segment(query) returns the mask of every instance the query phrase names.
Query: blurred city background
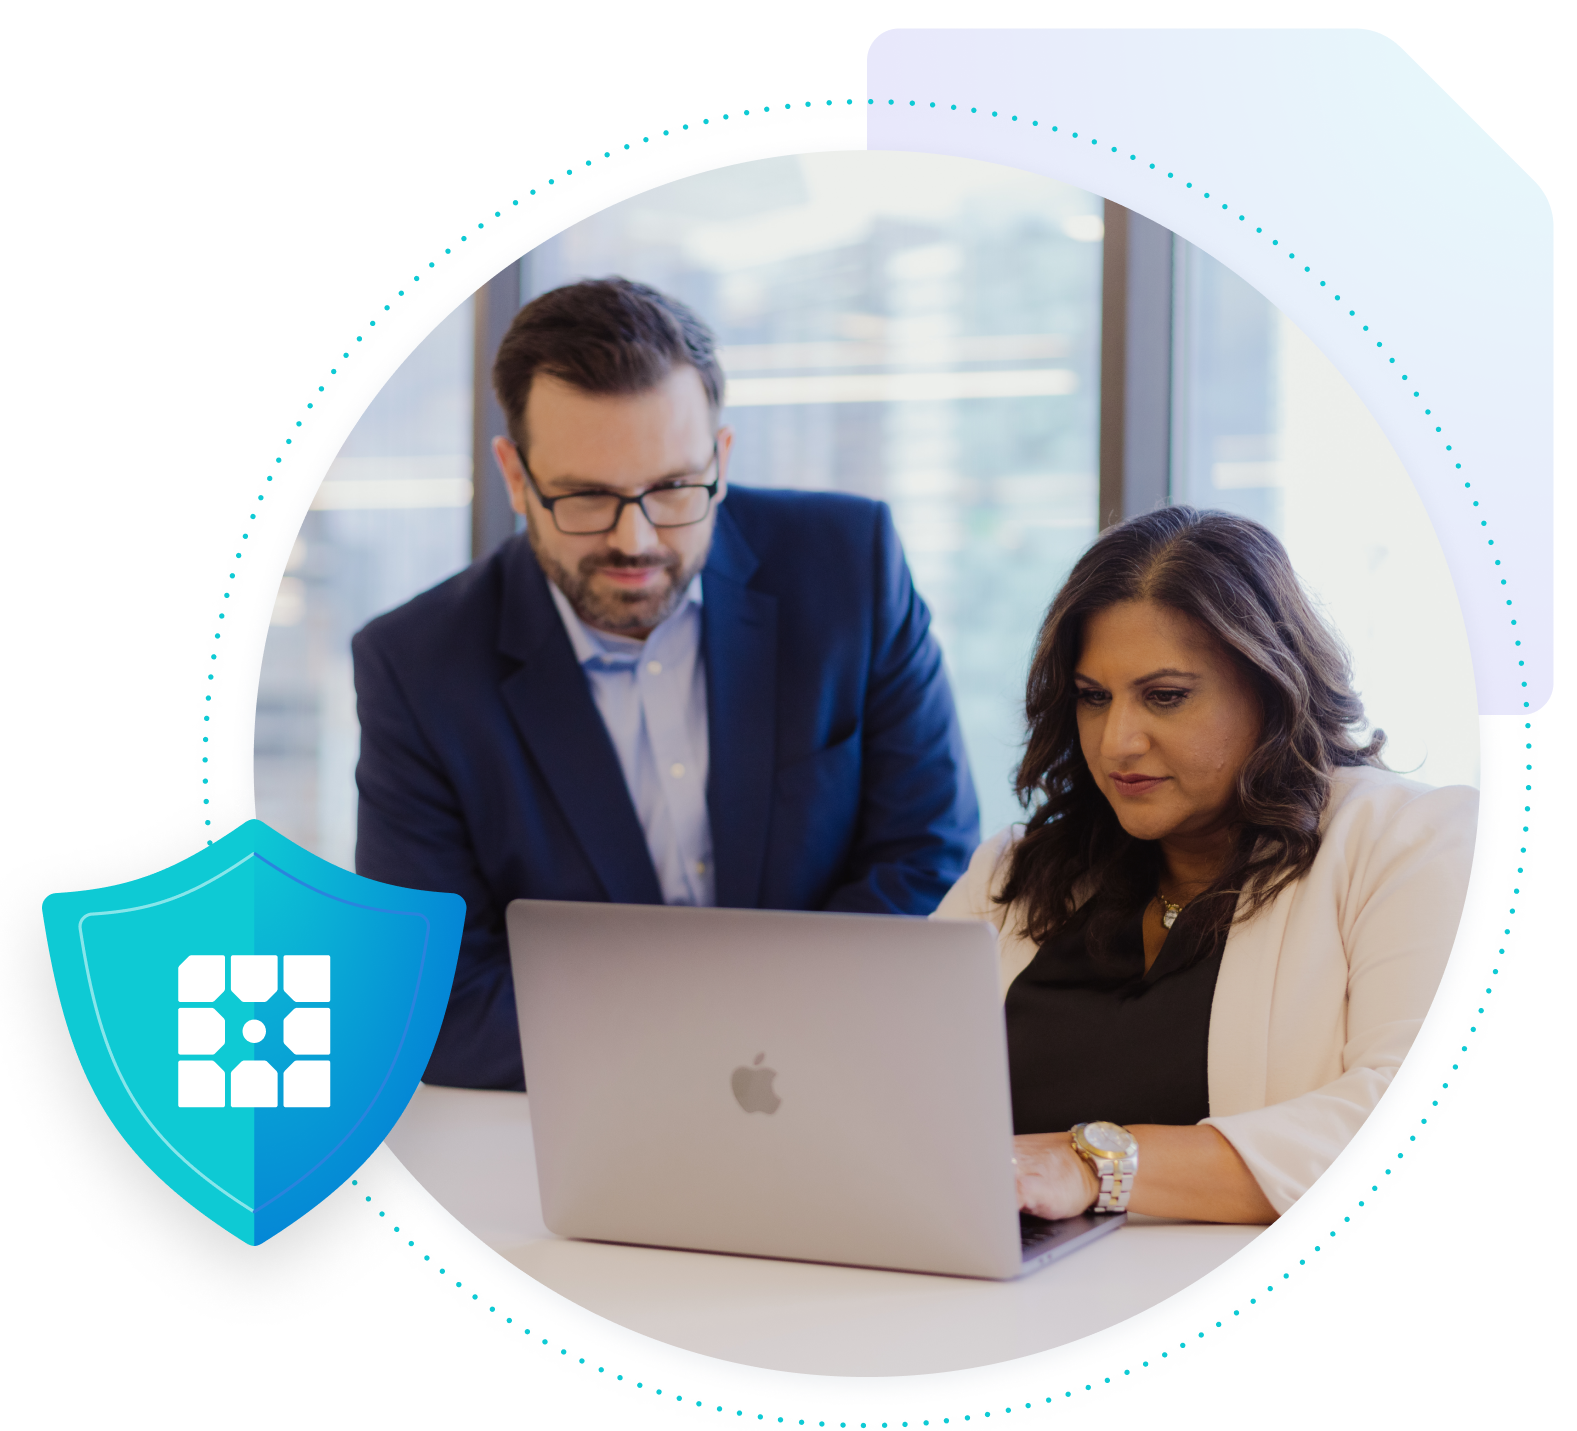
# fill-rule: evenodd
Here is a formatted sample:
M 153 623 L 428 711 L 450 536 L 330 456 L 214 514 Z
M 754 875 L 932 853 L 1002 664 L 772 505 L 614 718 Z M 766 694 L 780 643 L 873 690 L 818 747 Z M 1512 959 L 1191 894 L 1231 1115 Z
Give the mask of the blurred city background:
M 348 640 L 368 620 L 456 572 L 498 537 L 499 475 L 475 463 L 479 337 L 531 296 L 577 278 L 618 274 L 652 284 L 690 303 L 717 332 L 729 385 L 724 420 L 736 429 L 733 483 L 849 491 L 888 501 L 950 667 L 987 833 L 1021 816 L 1009 789 L 1022 738 L 1023 681 L 1038 621 L 1072 563 L 1097 532 L 1112 456 L 1101 457 L 1103 277 L 1108 223 L 1127 222 L 1095 196 L 1037 176 L 969 160 L 856 151 L 759 161 L 673 183 L 610 208 L 543 244 L 491 285 L 492 301 L 463 304 L 420 345 L 369 408 L 327 475 L 282 580 L 262 668 L 256 731 L 257 814 L 291 839 L 348 868 L 354 857 L 358 738 Z M 1443 557 L 1409 479 L 1366 409 L 1310 341 L 1242 279 L 1182 240 L 1135 219 L 1160 238 L 1162 383 L 1159 499 L 1241 511 L 1273 528 L 1349 645 L 1371 720 L 1389 732 L 1388 763 L 1431 783 L 1477 782 L 1477 716 L 1466 638 Z

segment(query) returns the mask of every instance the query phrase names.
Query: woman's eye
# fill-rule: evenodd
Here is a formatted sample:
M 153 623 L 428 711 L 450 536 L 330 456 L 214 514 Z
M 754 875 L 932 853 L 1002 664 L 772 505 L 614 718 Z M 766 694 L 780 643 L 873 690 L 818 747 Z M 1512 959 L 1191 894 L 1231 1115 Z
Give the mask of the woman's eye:
M 1148 695 L 1148 699 L 1154 704 L 1164 707 L 1174 706 L 1186 699 L 1189 694 L 1186 690 L 1164 689 L 1151 691 Z
M 1080 688 L 1077 693 L 1076 699 L 1081 704 L 1094 707 L 1107 703 L 1110 698 L 1107 692 L 1095 689 Z

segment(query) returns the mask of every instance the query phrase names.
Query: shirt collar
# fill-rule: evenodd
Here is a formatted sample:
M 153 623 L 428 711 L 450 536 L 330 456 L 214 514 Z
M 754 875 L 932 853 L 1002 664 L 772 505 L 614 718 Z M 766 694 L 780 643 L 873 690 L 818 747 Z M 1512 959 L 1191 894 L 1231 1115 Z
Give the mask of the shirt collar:
M 561 589 L 550 578 L 547 584 L 579 664 L 625 665 L 634 663 L 646 647 L 646 641 L 596 630 L 582 621 Z M 648 636 L 647 641 L 687 617 L 691 607 L 699 608 L 703 602 L 701 574 L 697 572 L 675 610 Z

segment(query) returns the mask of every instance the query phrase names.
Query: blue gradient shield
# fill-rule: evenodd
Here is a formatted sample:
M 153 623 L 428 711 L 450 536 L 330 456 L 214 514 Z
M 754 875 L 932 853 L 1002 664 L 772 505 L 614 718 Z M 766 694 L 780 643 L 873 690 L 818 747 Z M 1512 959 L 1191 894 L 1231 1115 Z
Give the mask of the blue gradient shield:
M 383 1139 L 411 1098 L 433 1047 L 452 983 L 464 916 L 460 897 L 381 884 L 344 871 L 292 844 L 260 821 L 250 821 L 188 860 L 124 885 L 48 896 L 44 916 L 53 967 L 68 1027 L 89 1082 L 115 1126 L 146 1164 L 187 1201 L 248 1244 L 259 1244 L 307 1212 L 351 1175 Z

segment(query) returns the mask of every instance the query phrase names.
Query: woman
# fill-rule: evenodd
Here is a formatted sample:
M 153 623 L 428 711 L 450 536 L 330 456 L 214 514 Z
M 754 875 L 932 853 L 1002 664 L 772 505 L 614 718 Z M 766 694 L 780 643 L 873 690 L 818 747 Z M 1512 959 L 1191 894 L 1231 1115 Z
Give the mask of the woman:
M 1364 717 L 1343 647 L 1315 612 L 1278 540 L 1258 523 L 1226 514 L 1172 506 L 1108 529 L 1079 561 L 1044 619 L 1025 702 L 1029 736 L 1016 787 L 1032 818 L 982 845 L 936 915 L 991 920 L 1000 931 L 1021 1206 L 1044 1217 L 1068 1217 L 1093 1206 L 1199 1220 L 1268 1223 L 1290 1206 L 1335 1157 L 1375 1105 L 1409 1047 L 1437 986 L 1461 916 L 1476 823 L 1476 792 L 1464 787 L 1429 789 L 1383 769 L 1383 731 L 1359 744 Z

